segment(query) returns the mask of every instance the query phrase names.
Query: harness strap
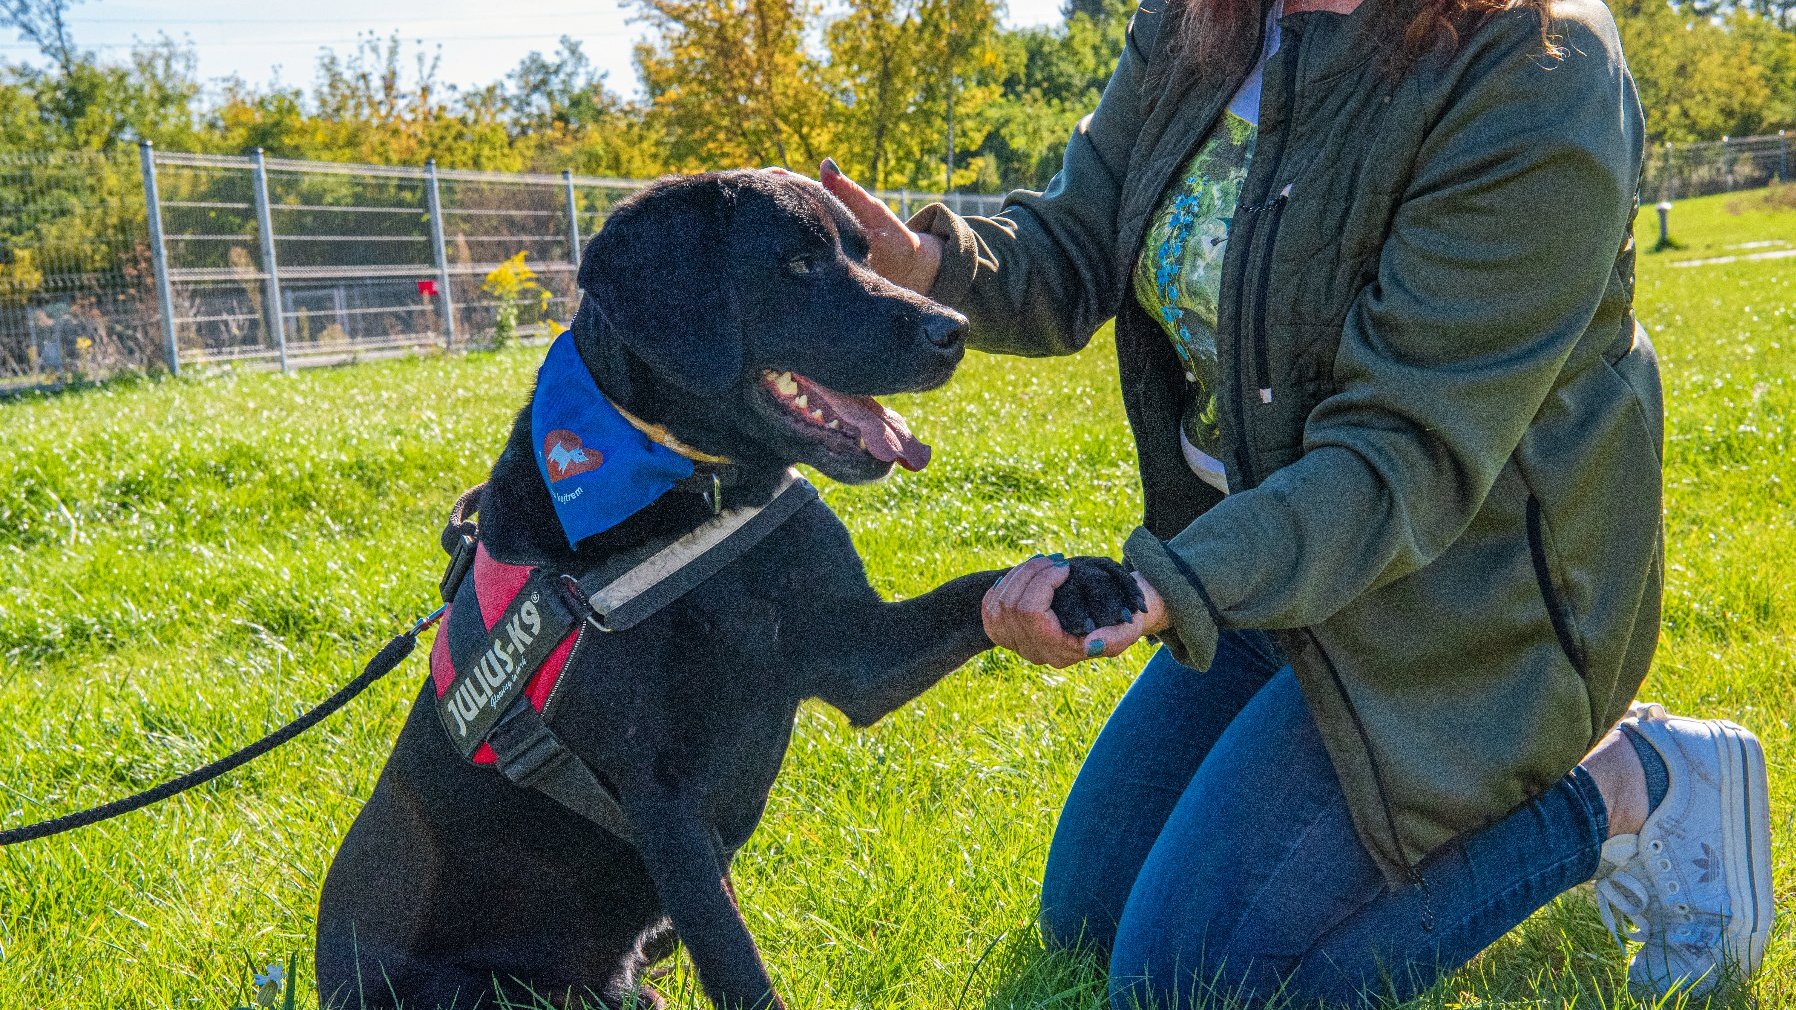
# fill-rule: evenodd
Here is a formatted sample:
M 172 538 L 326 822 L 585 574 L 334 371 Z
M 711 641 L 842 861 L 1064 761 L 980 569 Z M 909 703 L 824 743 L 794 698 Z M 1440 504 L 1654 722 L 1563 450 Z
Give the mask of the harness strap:
M 486 636 L 478 652 L 450 670 L 453 680 L 437 699 L 438 713 L 451 739 L 465 758 L 472 759 L 483 743 L 491 747 L 498 770 L 511 783 L 543 793 L 610 834 L 635 845 L 635 829 L 613 790 L 551 730 L 524 690 L 548 657 L 585 620 L 607 633 L 629 629 L 686 594 L 752 548 L 819 495 L 813 485 L 790 470 L 767 506 L 724 510 L 703 525 L 676 540 L 653 542 L 615 557 L 576 582 L 589 613 L 581 615 L 561 576 L 536 568 Z M 469 517 L 476 511 L 484 484 L 463 494 L 453 508 L 442 539 L 452 558 L 441 587 L 446 602 L 453 601 L 476 559 L 479 529 Z M 457 607 L 478 606 L 471 598 Z M 721 855 L 722 839 L 712 838 Z
M 450 555 L 451 560 L 439 585 L 440 595 L 445 604 L 452 603 L 461 583 L 473 566 L 478 538 L 478 526 L 470 517 L 476 513 L 486 486 L 484 482 L 464 492 L 457 500 L 451 510 L 449 519 L 440 536 L 443 549 Z
M 789 471 L 772 500 L 764 507 L 729 509 L 673 542 L 651 543 L 616 556 L 577 580 L 596 625 L 607 632 L 629 629 L 698 586 L 760 542 L 803 507 L 818 498 L 816 488 L 794 471 Z
M 524 697 L 515 701 L 487 738 L 497 757 L 497 769 L 514 784 L 542 792 L 607 832 L 633 845 L 635 830 L 614 792 L 601 781 L 595 772 L 554 734 L 537 710 Z
M 487 485 L 484 481 L 465 491 L 455 502 L 450 513 L 449 526 L 456 528 L 472 525 L 471 516 L 478 513 L 478 507 Z

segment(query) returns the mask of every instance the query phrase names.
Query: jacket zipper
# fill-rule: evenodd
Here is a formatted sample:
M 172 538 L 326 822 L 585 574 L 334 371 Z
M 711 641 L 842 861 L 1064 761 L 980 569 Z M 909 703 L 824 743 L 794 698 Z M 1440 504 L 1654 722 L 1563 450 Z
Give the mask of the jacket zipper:
M 1237 441 L 1236 462 L 1246 488 L 1258 484 L 1246 426 L 1245 387 L 1248 380 L 1243 359 L 1247 341 L 1247 329 L 1243 311 L 1246 305 L 1246 268 L 1235 287 L 1235 327 L 1233 373 L 1230 377 L 1232 412 Z M 1286 70 L 1284 95 L 1288 108 L 1285 122 L 1281 127 L 1269 170 L 1265 173 L 1269 189 L 1275 184 L 1284 159 L 1296 108 L 1296 91 L 1302 36 L 1299 31 L 1287 30 L 1281 44 Z M 1262 275 L 1269 275 L 1271 267 L 1271 246 L 1291 188 L 1288 184 L 1277 195 L 1238 209 L 1236 218 L 1250 217 L 1253 224 L 1238 236 L 1247 243 L 1239 255 L 1239 262 L 1248 263 L 1254 247 L 1260 211 L 1271 210 L 1273 219 L 1266 245 L 1262 252 Z M 1269 354 L 1266 350 L 1262 319 L 1255 319 L 1255 366 L 1259 373 L 1255 381 L 1263 402 L 1271 402 Z M 1254 301 L 1259 315 L 1263 315 L 1266 298 L 1263 288 L 1268 277 L 1263 276 Z
M 1259 399 L 1262 404 L 1270 404 L 1273 399 L 1272 381 L 1266 322 L 1268 295 L 1271 278 L 1273 251 L 1283 214 L 1293 188 L 1288 182 L 1273 201 L 1272 218 L 1265 237 L 1260 244 L 1260 268 L 1255 300 L 1254 327 L 1254 360 Z

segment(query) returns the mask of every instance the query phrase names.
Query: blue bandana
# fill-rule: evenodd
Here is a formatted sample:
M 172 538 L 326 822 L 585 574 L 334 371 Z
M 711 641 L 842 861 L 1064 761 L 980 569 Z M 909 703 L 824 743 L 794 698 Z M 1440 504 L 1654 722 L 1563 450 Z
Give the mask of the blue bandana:
M 677 482 L 694 474 L 692 460 L 654 441 L 630 423 L 598 389 L 577 350 L 571 331 L 556 338 L 539 370 L 531 410 L 531 427 L 536 459 L 569 545 L 619 524 L 659 498 Z

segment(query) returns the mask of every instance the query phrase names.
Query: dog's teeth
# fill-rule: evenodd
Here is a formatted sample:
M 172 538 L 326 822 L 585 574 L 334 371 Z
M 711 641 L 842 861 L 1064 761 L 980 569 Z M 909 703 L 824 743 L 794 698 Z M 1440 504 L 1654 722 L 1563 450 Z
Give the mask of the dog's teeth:
M 801 394 L 796 397 L 795 401 L 795 405 L 801 409 L 808 409 L 808 396 Z
M 814 421 L 820 424 L 824 422 L 824 416 L 821 410 L 810 410 L 808 416 Z
M 827 428 L 831 430 L 840 430 L 841 425 L 839 420 L 830 420 L 826 425 Z
M 866 450 L 867 446 L 864 437 L 857 439 L 858 445 L 862 450 Z
M 783 372 L 774 378 L 776 387 L 783 395 L 792 396 L 799 390 L 791 372 Z

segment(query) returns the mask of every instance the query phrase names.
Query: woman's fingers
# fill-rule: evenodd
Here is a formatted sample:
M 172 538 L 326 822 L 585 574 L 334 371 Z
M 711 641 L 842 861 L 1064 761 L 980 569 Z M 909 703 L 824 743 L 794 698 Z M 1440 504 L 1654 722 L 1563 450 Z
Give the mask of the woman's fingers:
M 1087 658 L 1085 647 L 1081 640 L 1062 631 L 1050 612 L 1008 611 L 1003 625 L 1006 642 L 1001 643 L 1029 661 L 1059 668 L 1070 666 Z
M 874 197 L 840 171 L 832 159 L 823 160 L 819 175 L 820 183 L 841 201 L 869 232 L 870 236 L 897 229 L 909 231 L 888 205 Z
M 1114 657 L 1124 652 L 1145 634 L 1145 617 L 1140 613 L 1136 613 L 1129 622 L 1098 629 L 1080 639 L 1087 657 Z
M 988 635 L 996 645 L 1009 649 L 1028 661 L 1061 668 L 1088 658 L 1084 641 L 1063 631 L 1051 609 L 1055 592 L 1071 575 L 1063 559 L 1037 556 L 1012 569 L 986 595 L 982 608 L 982 620 Z
M 933 236 L 923 236 L 911 230 L 887 204 L 873 196 L 841 172 L 832 159 L 825 159 L 820 169 L 819 182 L 843 203 L 862 225 L 869 243 L 869 263 L 873 270 L 894 283 L 925 294 L 933 284 L 941 262 L 942 242 Z
M 1052 602 L 1054 590 L 1066 581 L 1070 573 L 1064 562 L 1053 558 L 1038 556 L 1030 559 L 1013 571 L 1012 577 L 1007 577 L 1000 593 L 1000 602 L 1006 609 L 1038 612 L 1046 611 Z

